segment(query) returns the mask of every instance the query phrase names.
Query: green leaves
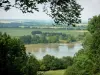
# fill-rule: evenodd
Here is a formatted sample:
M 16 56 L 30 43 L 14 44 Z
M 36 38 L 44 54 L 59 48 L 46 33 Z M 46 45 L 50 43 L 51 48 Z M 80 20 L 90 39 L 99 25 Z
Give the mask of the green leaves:
M 95 16 L 89 21 L 88 26 L 88 30 L 91 31 L 89 32 L 93 34 L 95 31 L 99 31 L 100 29 L 100 15 L 96 16 Z
M 52 0 L 50 5 L 51 13 L 52 14 L 48 14 L 54 19 L 55 23 L 56 23 L 62 24 L 71 25 L 74 23 L 80 23 L 80 13 L 82 10 L 81 6 L 78 4 L 77 4 L 75 0 L 57 0 L 59 1 L 55 0 L 53 2 Z
M 25 65 L 23 66 L 22 70 L 25 75 L 34 75 L 32 74 L 37 75 L 37 71 L 39 70 L 39 63 L 35 57 L 31 55 L 28 55 L 28 58 Z
M 83 48 L 85 48 L 81 50 L 77 53 L 76 54 L 74 57 L 74 64 L 66 70 L 66 71 L 65 75 L 99 75 L 100 71 L 100 28 L 99 30 L 100 26 L 100 15 L 96 16 L 95 16 L 89 21 L 88 25 L 88 29 L 90 33 L 89 32 L 87 36 L 86 34 L 86 36 L 83 43 Z
M 73 60 L 72 57 L 67 56 L 69 57 L 57 58 L 56 57 L 49 55 L 45 55 L 42 60 L 41 62 L 40 60 L 40 69 L 41 71 L 52 70 L 64 69 L 67 68 L 67 67 L 72 65 L 73 64 Z
M 21 71 L 20 70 L 22 67 L 22 65 L 25 60 L 26 54 L 24 45 L 17 39 L 13 38 L 13 39 L 8 35 L 5 33 L 4 34 L 0 33 L 0 75 L 5 75 L 3 74 L 7 73 L 11 75 L 16 74 L 17 75 L 17 74 L 21 75 Z
M 32 74 L 37 75 L 37 71 L 39 70 L 39 63 L 35 57 L 30 55 L 26 55 L 25 47 L 24 46 L 20 41 L 19 39 L 12 38 L 8 35 L 5 33 L 4 34 L 0 33 L 0 75 L 5 75 L 6 72 L 8 75 L 34 75 Z

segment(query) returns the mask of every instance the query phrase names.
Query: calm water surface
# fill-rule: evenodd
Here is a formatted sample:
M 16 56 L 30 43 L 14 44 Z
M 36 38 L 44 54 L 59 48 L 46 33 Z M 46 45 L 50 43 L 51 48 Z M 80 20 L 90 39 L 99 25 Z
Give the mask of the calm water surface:
M 42 59 L 43 57 L 44 56 L 47 54 L 52 55 L 56 57 L 60 58 L 64 56 L 74 56 L 75 53 L 79 51 L 77 50 L 80 50 L 82 47 L 81 43 L 75 43 L 71 44 L 36 44 L 26 45 L 26 52 L 28 53 L 29 52 L 33 54 L 35 56 L 37 57 L 35 58 Z

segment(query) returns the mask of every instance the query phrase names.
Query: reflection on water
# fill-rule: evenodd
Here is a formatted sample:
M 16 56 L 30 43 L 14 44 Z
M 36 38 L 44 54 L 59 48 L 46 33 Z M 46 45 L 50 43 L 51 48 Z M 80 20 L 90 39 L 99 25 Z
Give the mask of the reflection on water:
M 44 55 L 45 56 L 47 54 L 52 55 L 56 57 L 60 58 L 64 56 L 73 56 L 77 51 L 78 53 L 78 50 L 82 48 L 82 45 L 79 43 L 76 43 L 72 44 L 38 44 L 26 45 L 26 51 L 31 53 L 35 55 L 38 59 L 42 59 Z

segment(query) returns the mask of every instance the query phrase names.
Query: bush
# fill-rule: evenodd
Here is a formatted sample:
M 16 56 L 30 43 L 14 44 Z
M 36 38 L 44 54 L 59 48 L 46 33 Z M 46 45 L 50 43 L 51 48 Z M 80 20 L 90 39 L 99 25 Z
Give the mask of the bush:
M 42 60 L 40 62 L 40 71 L 53 70 L 66 69 L 67 67 L 72 65 L 73 64 L 73 60 L 72 57 L 67 56 L 69 57 L 64 57 L 60 59 L 53 56 L 47 55 L 45 56 L 44 56 Z

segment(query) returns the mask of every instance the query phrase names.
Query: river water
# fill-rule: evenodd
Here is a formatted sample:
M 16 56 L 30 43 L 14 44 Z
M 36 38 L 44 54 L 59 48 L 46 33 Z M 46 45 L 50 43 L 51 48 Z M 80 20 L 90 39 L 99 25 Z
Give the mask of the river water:
M 24 46 L 26 47 L 26 50 L 27 54 L 29 52 L 33 54 L 37 59 L 41 59 L 44 57 L 42 56 L 48 55 L 46 54 L 52 55 L 56 57 L 60 58 L 64 56 L 74 56 L 75 53 L 79 51 L 77 50 L 80 50 L 82 47 L 81 43 L 74 43 L 66 44 L 62 44 L 54 43 L 56 44 L 52 43 L 53 44 L 33 44 Z

